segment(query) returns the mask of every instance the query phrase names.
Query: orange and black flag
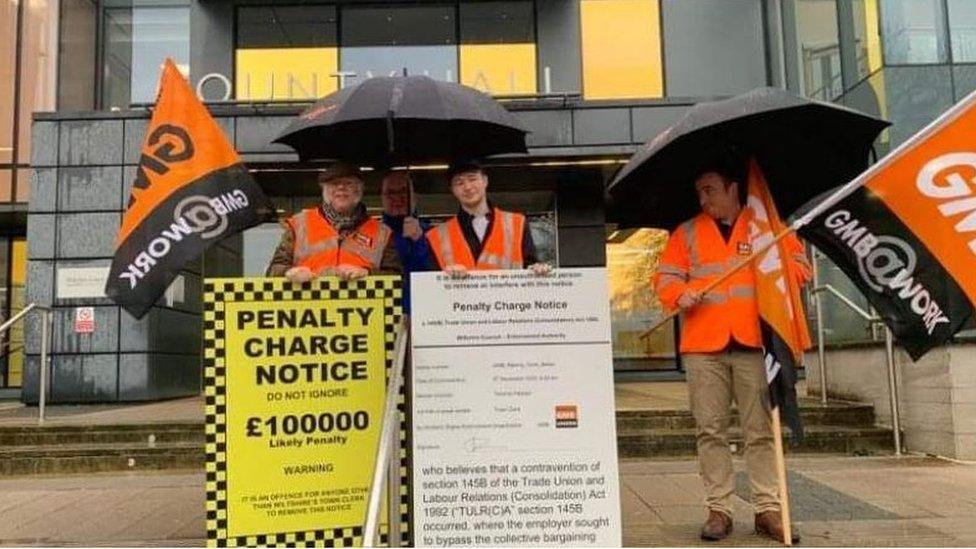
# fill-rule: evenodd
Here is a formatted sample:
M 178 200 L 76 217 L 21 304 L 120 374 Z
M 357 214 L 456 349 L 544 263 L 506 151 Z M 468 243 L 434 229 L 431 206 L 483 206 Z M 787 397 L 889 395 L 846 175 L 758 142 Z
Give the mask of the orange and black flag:
M 932 348 L 943 344 L 970 322 L 976 302 L 976 93 L 967 97 L 829 199 L 816 199 L 800 211 L 799 233 L 829 257 L 857 285 L 914 361 Z
M 167 59 L 162 71 L 158 98 L 145 138 L 132 191 L 116 242 L 116 248 L 105 293 L 136 318 L 144 316 L 188 262 L 200 256 L 211 244 L 264 221 L 271 213 L 270 204 L 219 127 L 171 60 Z
M 797 441 L 802 441 L 803 433 L 796 393 L 797 370 L 801 365 L 804 351 L 810 347 L 810 337 L 800 291 L 801 284 L 807 280 L 809 270 L 803 246 L 794 234 L 790 234 L 770 246 L 787 228 L 780 217 L 761 170 L 756 161 L 750 160 L 746 213 L 748 217 L 750 241 L 753 250 L 768 249 L 758 255 L 752 264 L 755 276 L 764 362 L 772 406 L 779 409 L 784 422 L 790 427 Z

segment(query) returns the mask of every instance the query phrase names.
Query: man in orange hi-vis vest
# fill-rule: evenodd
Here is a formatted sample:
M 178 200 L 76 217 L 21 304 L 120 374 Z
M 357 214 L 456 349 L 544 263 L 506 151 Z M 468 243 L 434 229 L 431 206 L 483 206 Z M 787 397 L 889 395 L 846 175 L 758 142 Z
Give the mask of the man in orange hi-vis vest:
M 286 220 L 284 233 L 267 270 L 267 276 L 284 276 L 293 282 L 304 283 L 318 276 L 336 275 L 345 281 L 377 273 L 400 274 L 400 264 L 389 228 L 377 219 L 369 216 L 362 202 L 364 182 L 357 167 L 343 163 L 337 163 L 318 175 L 323 201 L 320 206 L 303 210 Z
M 459 202 L 459 213 L 447 221 L 429 230 L 426 235 L 431 251 L 431 270 L 442 270 L 456 277 L 464 276 L 471 270 L 521 269 L 527 266 L 537 275 L 547 275 L 550 271 L 550 265 L 538 261 L 535 247 L 527 220 L 523 214 L 504 211 L 491 205 L 487 198 L 488 178 L 481 164 L 475 161 L 460 161 L 452 164 L 447 173 L 452 193 Z
M 694 183 L 703 212 L 682 224 L 673 232 L 660 260 L 655 280 L 657 294 L 666 308 L 683 310 L 679 351 L 686 369 L 691 410 L 696 422 L 698 459 L 709 513 L 701 532 L 701 539 L 713 541 L 724 539 L 732 530 L 733 467 L 728 437 L 732 400 L 736 402 L 745 439 L 744 451 L 755 513 L 756 532 L 783 541 L 772 428 L 767 403 L 768 385 L 760 347 L 762 342 L 756 293 L 756 279 L 752 268 L 742 268 L 705 295 L 700 291 L 752 253 L 748 216 L 743 213 L 743 166 L 729 159 L 721 159 L 703 171 Z M 796 276 L 805 280 L 809 272 L 802 245 L 795 237 L 787 245 Z

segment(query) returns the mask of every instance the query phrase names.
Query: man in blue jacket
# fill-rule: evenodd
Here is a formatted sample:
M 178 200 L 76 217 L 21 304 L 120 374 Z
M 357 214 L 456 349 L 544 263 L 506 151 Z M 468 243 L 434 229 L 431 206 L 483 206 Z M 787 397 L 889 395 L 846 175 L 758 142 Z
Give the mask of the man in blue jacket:
M 381 195 L 383 210 L 383 222 L 393 231 L 394 243 L 402 265 L 403 273 L 403 314 L 410 314 L 410 273 L 425 271 L 429 262 L 430 251 L 427 241 L 424 236 L 429 226 L 417 218 L 412 204 L 413 190 L 409 174 L 403 170 L 391 170 L 384 175 L 381 185 Z

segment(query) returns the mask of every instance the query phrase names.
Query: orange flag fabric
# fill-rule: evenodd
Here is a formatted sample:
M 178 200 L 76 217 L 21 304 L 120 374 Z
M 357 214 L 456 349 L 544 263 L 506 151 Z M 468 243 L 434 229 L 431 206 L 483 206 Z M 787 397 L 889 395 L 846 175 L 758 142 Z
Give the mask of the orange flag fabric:
M 803 245 L 794 234 L 790 234 L 760 254 L 751 264 L 755 275 L 764 360 L 773 407 L 779 406 L 785 420 L 799 440 L 803 436 L 795 392 L 796 372 L 802 361 L 804 350 L 810 347 L 810 338 L 799 285 L 807 277 L 803 267 L 806 263 Z M 754 159 L 749 164 L 747 205 L 745 213 L 748 217 L 750 242 L 753 250 L 766 249 L 787 227 L 780 217 L 760 167 Z
M 271 213 L 269 202 L 244 165 L 234 148 L 173 62 L 167 58 L 162 71 L 158 97 L 142 148 L 137 174 L 116 242 L 116 249 L 105 293 L 136 318 L 141 318 L 188 263 L 198 257 L 211 244 L 264 221 Z

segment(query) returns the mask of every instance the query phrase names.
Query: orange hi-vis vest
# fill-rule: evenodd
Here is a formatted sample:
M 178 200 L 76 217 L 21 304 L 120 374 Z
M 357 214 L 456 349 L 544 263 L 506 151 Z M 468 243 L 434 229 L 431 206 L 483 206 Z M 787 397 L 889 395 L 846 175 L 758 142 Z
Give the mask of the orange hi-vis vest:
M 672 234 L 660 259 L 655 281 L 656 292 L 667 309 L 678 309 L 677 301 L 686 289 L 701 290 L 752 253 L 749 234 L 747 215 L 739 215 L 727 243 L 723 237 L 715 220 L 706 214 L 702 213 L 678 227 Z M 732 339 L 745 346 L 759 348 L 761 344 L 755 277 L 751 267 L 747 266 L 739 270 L 702 297 L 700 302 L 683 313 L 681 328 L 680 353 L 708 353 L 724 350 Z
M 522 247 L 523 233 L 526 219 L 524 215 L 494 208 L 490 233 L 485 236 L 484 243 L 480 256 L 475 260 L 466 241 L 459 221 L 456 216 L 445 222 L 429 230 L 426 234 L 430 247 L 442 268 L 452 265 L 461 265 L 471 270 L 519 269 L 523 267 Z
M 361 267 L 374 271 L 379 269 L 383 254 L 392 231 L 381 222 L 373 218 L 368 219 L 353 232 L 341 238 L 338 232 L 317 208 L 306 209 L 291 217 L 287 221 L 294 232 L 294 266 L 304 266 L 316 273 L 345 264 Z

